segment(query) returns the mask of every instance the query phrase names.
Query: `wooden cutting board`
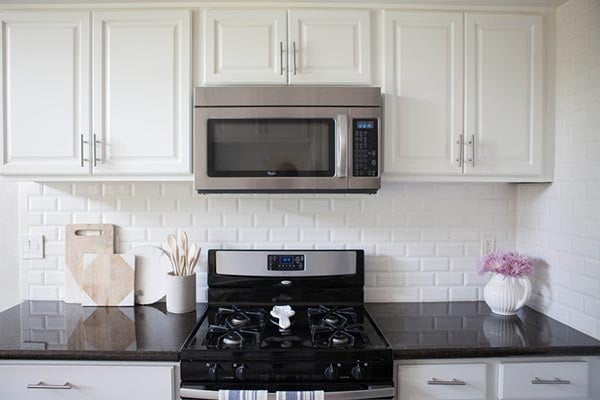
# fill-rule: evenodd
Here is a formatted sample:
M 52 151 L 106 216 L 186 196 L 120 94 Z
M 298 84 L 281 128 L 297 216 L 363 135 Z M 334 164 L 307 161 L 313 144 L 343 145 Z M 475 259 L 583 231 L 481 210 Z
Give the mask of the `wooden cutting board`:
M 83 291 L 82 298 L 82 302 L 83 306 L 134 306 L 135 257 L 133 254 L 84 254 L 84 264 L 82 277 L 83 281 L 82 287 Z
M 110 224 L 71 224 L 66 226 L 66 240 L 65 261 L 66 265 L 65 282 L 65 293 L 64 300 L 68 303 L 81 303 L 82 299 L 83 275 L 83 258 L 85 253 L 94 254 L 114 254 L 114 225 Z

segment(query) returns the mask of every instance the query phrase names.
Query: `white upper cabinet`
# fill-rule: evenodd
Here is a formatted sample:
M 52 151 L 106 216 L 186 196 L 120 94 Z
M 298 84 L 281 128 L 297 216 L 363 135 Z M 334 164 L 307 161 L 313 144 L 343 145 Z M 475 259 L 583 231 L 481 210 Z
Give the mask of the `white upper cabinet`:
M 391 12 L 386 14 L 385 54 L 386 110 L 385 171 L 394 173 L 428 175 L 462 175 L 460 136 L 463 129 L 463 14 L 448 12 Z
M 237 84 L 329 84 L 371 85 L 370 23 L 370 12 L 365 10 L 338 10 L 294 9 L 289 11 L 264 9 L 246 10 L 211 9 L 204 12 L 204 45 L 203 82 L 208 85 Z
M 137 10 L 133 11 L 109 11 L 95 12 L 93 17 L 94 43 L 93 79 L 94 83 L 94 106 L 93 129 L 97 139 L 94 175 L 166 175 L 189 174 L 191 170 L 191 95 L 190 62 L 191 40 L 191 13 L 187 10 Z
M 543 39 L 542 16 L 498 14 L 466 14 L 466 140 L 467 138 L 465 173 L 472 175 L 531 175 L 540 174 L 542 170 L 543 130 L 543 83 Z
M 204 35 L 205 51 L 204 66 L 205 82 L 213 84 L 229 83 L 282 84 L 287 83 L 287 14 L 285 10 L 207 10 L 204 15 Z
M 71 175 L 90 174 L 89 164 L 81 159 L 88 156 L 87 140 L 90 130 L 90 70 L 89 13 L 64 11 L 47 12 L 39 11 L 21 12 L 0 12 L 0 42 L 2 46 L 0 57 L 1 78 L 0 83 L 0 104 L 2 136 L 0 143 L 0 175 Z
M 323 10 L 291 10 L 289 25 L 289 56 L 290 84 L 356 84 L 371 85 L 370 24 L 370 16 L 369 11 Z

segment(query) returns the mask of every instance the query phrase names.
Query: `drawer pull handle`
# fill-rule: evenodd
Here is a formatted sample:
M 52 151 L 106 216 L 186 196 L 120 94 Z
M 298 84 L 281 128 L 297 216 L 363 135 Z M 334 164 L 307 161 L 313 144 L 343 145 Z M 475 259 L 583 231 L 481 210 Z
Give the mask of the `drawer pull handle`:
M 66 382 L 62 385 L 58 385 L 46 384 L 41 381 L 36 384 L 29 384 L 27 385 L 27 389 L 53 389 L 68 390 L 72 389 L 72 385 L 68 382 Z
M 431 378 L 433 379 L 427 381 L 428 386 L 429 385 L 433 385 L 454 386 L 462 386 L 467 385 L 465 381 L 458 380 L 455 378 L 449 381 L 445 380 L 439 380 L 435 378 Z
M 531 381 L 532 384 L 551 385 L 566 385 L 571 384 L 571 380 L 563 380 L 559 378 L 555 378 L 554 380 L 546 380 L 535 377 L 535 379 Z

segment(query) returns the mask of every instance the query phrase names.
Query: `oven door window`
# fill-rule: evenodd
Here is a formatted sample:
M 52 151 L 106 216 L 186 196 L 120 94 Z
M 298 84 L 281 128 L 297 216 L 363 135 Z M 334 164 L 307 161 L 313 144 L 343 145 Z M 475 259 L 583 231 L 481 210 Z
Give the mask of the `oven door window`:
M 207 161 L 208 177 L 333 177 L 335 172 L 335 121 L 331 119 L 312 119 L 208 119 L 207 124 Z

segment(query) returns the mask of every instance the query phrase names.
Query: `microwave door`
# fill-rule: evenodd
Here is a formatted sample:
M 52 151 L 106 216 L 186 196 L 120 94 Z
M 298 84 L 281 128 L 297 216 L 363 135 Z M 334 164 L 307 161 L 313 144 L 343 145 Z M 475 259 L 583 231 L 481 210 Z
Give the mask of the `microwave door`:
M 200 192 L 213 192 L 342 191 L 348 188 L 348 108 L 323 107 L 215 107 L 215 108 L 195 108 L 195 179 L 195 188 Z

